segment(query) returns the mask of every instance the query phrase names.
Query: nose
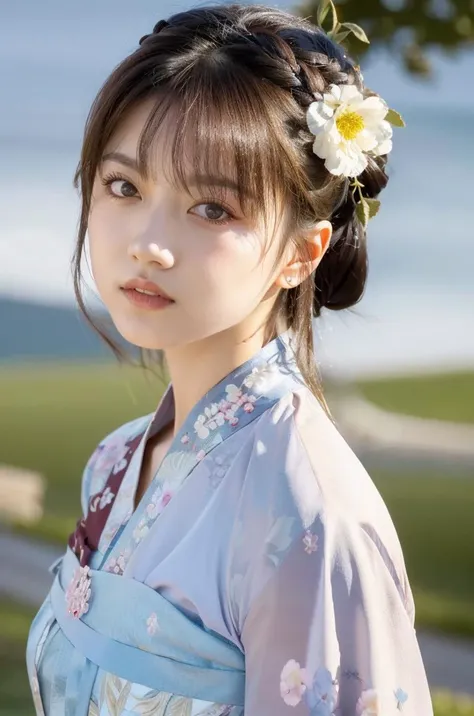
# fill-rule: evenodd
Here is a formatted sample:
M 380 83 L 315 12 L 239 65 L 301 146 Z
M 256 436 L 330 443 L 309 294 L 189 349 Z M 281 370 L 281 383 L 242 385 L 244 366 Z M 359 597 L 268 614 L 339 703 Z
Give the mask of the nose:
M 159 246 L 158 243 L 143 239 L 142 241 L 136 241 L 131 244 L 129 248 L 129 255 L 134 261 L 146 264 L 150 263 L 159 265 L 162 268 L 167 269 L 173 267 L 175 262 L 174 256 L 170 250 Z

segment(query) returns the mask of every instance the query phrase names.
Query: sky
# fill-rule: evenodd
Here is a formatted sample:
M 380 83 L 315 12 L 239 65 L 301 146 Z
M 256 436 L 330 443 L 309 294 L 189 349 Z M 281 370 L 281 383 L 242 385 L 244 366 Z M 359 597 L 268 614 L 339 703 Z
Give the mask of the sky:
M 137 46 L 138 41 L 161 18 L 196 5 L 178 0 L 104 0 L 75 3 L 62 0 L 0 0 L 0 166 L 5 169 L 0 176 L 0 292 L 41 301 L 72 303 L 69 264 L 77 218 L 78 203 L 71 183 L 79 152 L 83 128 L 91 102 L 110 71 Z M 445 323 L 443 344 L 451 347 L 442 354 L 456 359 L 461 350 L 469 359 L 474 353 L 474 339 L 466 340 L 469 309 L 453 311 L 473 293 L 463 294 L 465 282 L 442 284 L 446 270 L 457 270 L 460 255 L 465 276 L 469 274 L 468 262 L 462 258 L 471 241 L 467 235 L 446 238 L 457 241 L 445 260 L 434 255 L 444 244 L 444 232 L 449 232 L 449 221 L 440 224 L 435 196 L 434 206 L 416 213 L 416 224 L 409 227 L 418 240 L 418 260 L 391 244 L 391 235 L 404 225 L 404 211 L 415 211 L 411 203 L 419 201 L 420 182 L 426 183 L 426 170 L 419 158 L 402 152 L 393 157 L 394 169 L 386 210 L 398 194 L 393 189 L 403 190 L 403 206 L 374 220 L 372 258 L 376 270 L 372 272 L 372 287 L 385 280 L 385 273 L 377 273 L 377 261 L 399 276 L 397 262 L 403 261 L 405 275 L 416 295 L 402 285 L 392 289 L 393 282 L 367 296 L 363 306 L 364 320 L 345 313 L 339 320 L 348 323 L 346 344 L 361 351 L 360 362 L 365 362 L 374 320 L 384 320 L 384 340 L 371 342 L 371 351 L 404 358 L 400 345 L 417 342 L 421 363 L 439 347 L 436 322 Z M 439 53 L 432 54 L 433 80 L 423 81 L 410 77 L 386 50 L 366 59 L 362 67 L 366 84 L 379 92 L 390 105 L 403 113 L 416 109 L 428 123 L 446 121 L 445 156 L 449 162 L 453 113 L 474 118 L 474 93 L 471 88 L 474 75 L 474 53 L 464 52 L 450 59 Z M 459 210 L 455 219 L 472 232 L 467 218 L 469 153 L 474 156 L 474 146 L 466 144 L 464 165 L 444 165 L 440 174 L 458 196 Z M 425 146 L 424 159 L 436 170 L 437 147 Z M 399 168 L 406 179 L 397 180 L 397 156 L 404 157 Z M 405 138 L 399 136 L 399 150 L 412 134 L 409 126 Z M 273 5 L 291 10 L 290 3 L 276 0 Z M 355 339 L 351 339 L 349 326 L 355 326 Z
M 103 0 L 99 2 L 73 3 L 62 0 L 16 0 L 13 4 L 5 1 L 0 4 L 0 86 L 2 90 L 2 110 L 0 114 L 0 136 L 20 130 L 42 137 L 46 121 L 59 137 L 79 136 L 88 107 L 105 76 L 136 44 L 141 35 L 149 32 L 157 20 L 174 12 L 189 8 L 190 4 L 177 0 L 172 1 L 141 0 L 135 3 L 123 0 Z M 390 104 L 404 106 L 423 105 L 441 113 L 443 106 L 460 105 L 474 109 L 474 92 L 468 90 L 474 73 L 474 53 L 465 52 L 450 60 L 439 53 L 433 54 L 434 79 L 430 82 L 411 79 L 387 51 L 372 57 L 363 68 L 366 82 L 385 97 Z M 290 4 L 281 0 L 272 5 L 290 9 Z

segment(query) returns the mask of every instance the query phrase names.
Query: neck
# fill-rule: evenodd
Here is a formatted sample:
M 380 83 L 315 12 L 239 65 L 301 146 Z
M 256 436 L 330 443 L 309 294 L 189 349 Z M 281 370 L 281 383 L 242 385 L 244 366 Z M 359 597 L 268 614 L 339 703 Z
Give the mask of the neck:
M 264 327 L 250 332 L 244 326 L 240 325 L 197 342 L 169 349 L 165 351 L 167 367 L 173 388 L 175 407 L 174 435 L 180 430 L 190 412 L 202 397 L 227 375 L 248 360 L 266 344 Z

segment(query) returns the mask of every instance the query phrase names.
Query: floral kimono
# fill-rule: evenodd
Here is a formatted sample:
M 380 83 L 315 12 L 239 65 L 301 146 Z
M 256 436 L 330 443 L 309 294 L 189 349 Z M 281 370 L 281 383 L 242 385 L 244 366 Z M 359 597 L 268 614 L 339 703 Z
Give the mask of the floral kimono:
M 414 628 L 414 606 L 398 538 L 386 508 L 368 474 L 303 381 L 295 362 L 290 331 L 273 340 L 209 391 L 193 409 L 172 444 L 135 512 L 133 506 L 146 441 L 174 418 L 173 387 L 169 384 L 156 413 L 123 426 L 102 441 L 86 466 L 82 487 L 83 515 L 63 557 L 52 566 L 54 585 L 32 624 L 27 649 L 28 671 L 37 714 L 48 716 L 152 716 L 352 716 L 432 716 L 430 695 Z

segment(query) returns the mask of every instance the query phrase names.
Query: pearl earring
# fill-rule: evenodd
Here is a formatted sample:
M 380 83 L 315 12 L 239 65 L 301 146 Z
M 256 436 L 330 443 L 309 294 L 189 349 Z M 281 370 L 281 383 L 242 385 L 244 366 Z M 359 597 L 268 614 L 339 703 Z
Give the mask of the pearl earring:
M 286 279 L 287 283 L 291 285 L 293 282 L 293 277 L 291 276 L 287 276 Z

